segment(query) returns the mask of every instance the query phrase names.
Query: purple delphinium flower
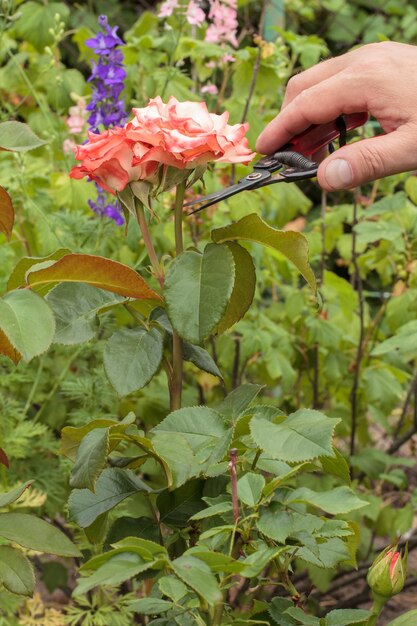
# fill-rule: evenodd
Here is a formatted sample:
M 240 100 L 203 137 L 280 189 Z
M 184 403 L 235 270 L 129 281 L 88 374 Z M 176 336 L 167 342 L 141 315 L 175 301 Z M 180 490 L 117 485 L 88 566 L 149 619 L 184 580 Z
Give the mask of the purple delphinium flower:
M 93 91 L 91 99 L 86 108 L 90 113 L 88 120 L 90 132 L 100 133 L 100 127 L 106 129 L 121 126 L 127 121 L 127 117 L 124 99 L 119 97 L 124 88 L 124 81 L 126 77 L 126 72 L 123 65 L 123 52 L 117 48 L 124 45 L 122 40 L 116 35 L 118 27 L 109 28 L 107 16 L 101 15 L 97 21 L 102 29 L 96 36 L 85 41 L 86 46 L 92 49 L 98 57 L 98 61 L 93 63 L 92 72 L 89 80 L 93 85 Z M 109 202 L 106 192 L 96 183 L 98 195 L 95 201 L 89 200 L 89 206 L 97 215 L 110 217 L 119 225 L 123 224 L 122 210 L 119 201 Z

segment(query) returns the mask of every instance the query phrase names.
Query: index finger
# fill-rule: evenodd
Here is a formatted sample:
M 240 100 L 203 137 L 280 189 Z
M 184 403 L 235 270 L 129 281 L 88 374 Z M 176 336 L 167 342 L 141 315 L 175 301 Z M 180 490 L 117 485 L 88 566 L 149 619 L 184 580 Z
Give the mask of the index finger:
M 348 68 L 325 80 L 299 93 L 267 126 L 258 138 L 256 145 L 256 150 L 261 153 L 270 154 L 284 145 L 301 132 L 313 124 L 321 124 L 329 122 L 344 114 L 369 111 L 366 91 L 363 87 L 363 81 L 358 73 L 353 71 Z

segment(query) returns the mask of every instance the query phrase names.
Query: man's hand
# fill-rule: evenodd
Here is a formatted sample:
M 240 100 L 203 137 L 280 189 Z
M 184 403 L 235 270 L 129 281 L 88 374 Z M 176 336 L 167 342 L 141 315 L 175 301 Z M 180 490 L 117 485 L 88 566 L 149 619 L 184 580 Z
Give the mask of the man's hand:
M 269 154 L 275 151 L 312 124 L 322 124 L 335 119 L 342 114 L 366 111 L 376 118 L 386 134 L 362 140 L 339 149 L 321 163 L 318 172 L 318 183 L 326 190 L 350 188 L 365 182 L 400 172 L 417 169 L 417 47 L 388 41 L 364 46 L 341 56 L 323 62 L 291 78 L 288 84 L 281 112 L 271 121 L 258 138 L 256 148 L 260 153 Z

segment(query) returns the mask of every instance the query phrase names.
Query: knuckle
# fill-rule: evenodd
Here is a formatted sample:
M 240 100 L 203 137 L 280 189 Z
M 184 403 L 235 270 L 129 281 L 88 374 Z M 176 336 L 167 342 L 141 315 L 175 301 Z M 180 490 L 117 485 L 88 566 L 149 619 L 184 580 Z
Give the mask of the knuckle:
M 359 167 L 359 171 L 365 175 L 367 179 L 371 180 L 380 177 L 385 170 L 385 160 L 383 155 L 380 150 L 370 144 L 365 143 L 362 147 L 357 160 Z
M 302 91 L 302 82 L 301 75 L 298 74 L 291 77 L 288 82 L 286 88 L 286 93 L 287 97 L 293 98 L 297 96 L 298 93 Z

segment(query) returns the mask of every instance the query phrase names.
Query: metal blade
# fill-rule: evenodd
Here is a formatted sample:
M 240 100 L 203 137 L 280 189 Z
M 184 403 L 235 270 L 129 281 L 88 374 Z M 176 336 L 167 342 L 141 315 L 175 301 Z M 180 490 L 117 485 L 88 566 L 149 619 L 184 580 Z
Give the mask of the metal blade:
M 229 198 L 239 193 L 244 190 L 249 190 L 252 188 L 258 187 L 261 182 L 270 178 L 272 174 L 266 170 L 264 171 L 253 172 L 244 178 L 238 181 L 238 183 L 227 188 L 218 191 L 198 199 L 193 200 L 183 205 L 186 207 L 202 204 L 202 205 L 190 213 L 191 215 L 221 201 Z

